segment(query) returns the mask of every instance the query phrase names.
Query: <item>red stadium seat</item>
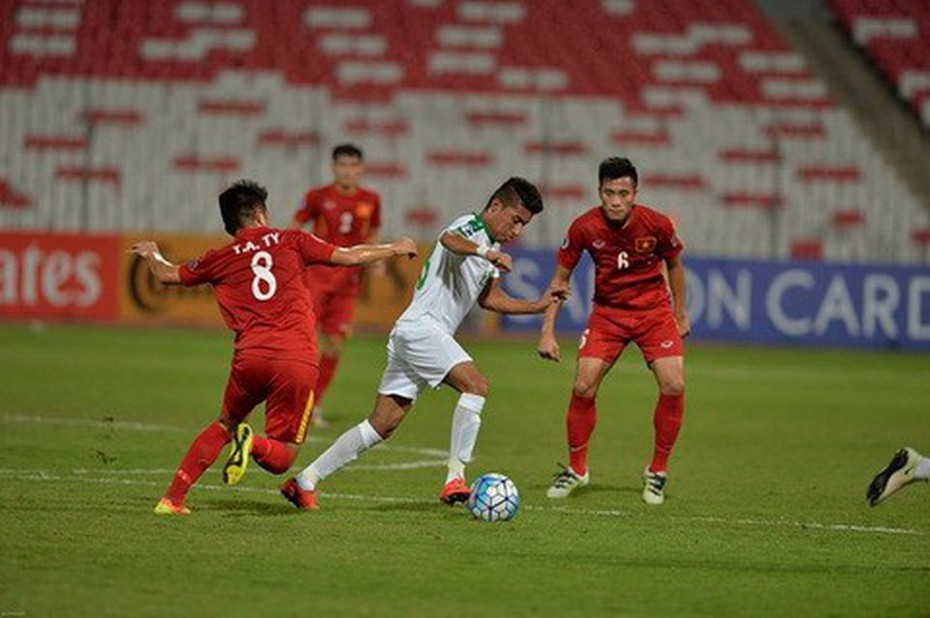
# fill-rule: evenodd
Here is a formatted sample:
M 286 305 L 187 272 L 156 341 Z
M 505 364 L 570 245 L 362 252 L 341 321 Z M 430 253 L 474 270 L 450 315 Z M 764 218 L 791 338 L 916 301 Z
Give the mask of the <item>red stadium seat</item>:
M 823 257 L 823 243 L 817 239 L 799 239 L 791 243 L 790 252 L 791 257 L 795 259 L 820 261 Z

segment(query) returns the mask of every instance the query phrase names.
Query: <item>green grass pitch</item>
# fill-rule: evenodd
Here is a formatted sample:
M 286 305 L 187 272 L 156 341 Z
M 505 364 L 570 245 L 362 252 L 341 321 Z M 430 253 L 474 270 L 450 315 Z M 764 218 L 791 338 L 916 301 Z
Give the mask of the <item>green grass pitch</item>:
M 591 446 L 592 485 L 566 501 L 552 502 L 544 494 L 558 461 L 565 462 L 564 413 L 573 373 L 570 339 L 562 343 L 568 359 L 558 366 L 535 358 L 535 340 L 464 340 L 492 385 L 471 476 L 490 471 L 508 473 L 520 488 L 524 504 L 514 522 L 486 525 L 438 502 L 454 394 L 446 389 L 425 394 L 393 439 L 326 481 L 317 513 L 299 513 L 277 494 L 278 479 L 252 466 L 239 488 L 222 487 L 220 468 L 210 469 L 189 497 L 190 518 L 158 518 L 151 513 L 192 437 L 217 414 L 231 351 L 231 336 L 223 332 L 5 325 L 0 333 L 0 615 L 35 616 L 499 616 L 927 616 L 930 566 L 930 486 L 918 483 L 876 508 L 865 506 L 864 493 L 871 476 L 904 444 L 930 452 L 930 357 L 904 354 L 692 345 L 688 348 L 686 421 L 671 466 L 666 505 L 652 508 L 640 503 L 640 474 L 651 453 L 654 383 L 633 348 L 607 377 L 599 398 L 599 424 Z M 343 430 L 368 414 L 384 361 L 384 336 L 359 336 L 350 341 L 326 407 L 335 426 L 312 433 L 297 464 L 303 467 Z M 260 431 L 263 413 L 257 409 L 251 420 Z

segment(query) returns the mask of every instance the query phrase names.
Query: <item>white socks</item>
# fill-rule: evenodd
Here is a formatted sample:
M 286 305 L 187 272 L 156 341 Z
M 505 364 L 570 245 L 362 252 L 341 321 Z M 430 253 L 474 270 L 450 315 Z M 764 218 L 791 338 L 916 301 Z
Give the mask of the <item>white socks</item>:
M 309 465 L 296 477 L 299 487 L 306 491 L 314 490 L 318 483 L 354 460 L 362 453 L 383 440 L 366 419 L 345 432 L 324 452 Z M 481 422 L 481 414 L 486 398 L 473 394 L 465 393 L 460 396 L 454 411 L 452 422 L 447 482 L 457 477 L 464 478 L 464 466 L 471 461 Z
M 446 483 L 456 478 L 464 478 L 464 466 L 471 461 L 481 422 L 481 412 L 485 403 L 485 398 L 476 394 L 463 393 L 458 400 L 453 416 L 451 432 L 450 453 Z
M 314 490 L 317 483 L 356 459 L 361 453 L 382 441 L 382 437 L 378 434 L 366 419 L 345 432 L 323 453 L 309 465 L 296 477 L 299 487 L 306 491 Z

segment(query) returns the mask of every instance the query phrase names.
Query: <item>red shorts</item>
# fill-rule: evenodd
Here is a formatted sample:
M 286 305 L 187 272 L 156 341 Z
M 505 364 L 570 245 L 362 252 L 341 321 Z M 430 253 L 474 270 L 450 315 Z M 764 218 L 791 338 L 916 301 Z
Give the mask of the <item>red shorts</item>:
M 234 423 L 242 422 L 259 403 L 265 401 L 265 434 L 272 439 L 300 444 L 305 440 L 307 424 L 314 401 L 314 392 L 319 372 L 319 367 L 305 362 L 254 357 L 237 357 L 233 359 L 231 372 L 226 387 L 222 409 L 224 415 Z
M 312 292 L 314 303 L 314 310 L 317 320 L 317 328 L 322 332 L 328 335 L 340 335 L 347 338 L 351 333 L 355 306 L 355 292 L 343 290 L 317 290 Z
M 342 268 L 319 266 L 310 266 L 304 273 L 305 283 L 312 297 L 318 330 L 327 335 L 338 335 L 346 337 L 351 334 L 355 305 L 355 300 L 359 293 L 360 272 L 354 268 Z
M 679 333 L 677 323 L 671 310 L 666 308 L 643 311 L 637 311 L 614 309 L 595 305 L 581 340 L 577 357 L 593 357 L 602 359 L 609 363 L 615 362 L 629 342 L 635 342 L 641 350 L 646 362 L 650 363 L 659 358 L 683 356 L 684 352 L 683 341 Z

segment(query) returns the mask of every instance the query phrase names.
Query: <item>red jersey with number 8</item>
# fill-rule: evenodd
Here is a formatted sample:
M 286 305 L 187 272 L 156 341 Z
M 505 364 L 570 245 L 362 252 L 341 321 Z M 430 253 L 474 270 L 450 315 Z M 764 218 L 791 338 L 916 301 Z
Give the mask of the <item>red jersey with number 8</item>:
M 301 231 L 260 227 L 239 229 L 231 244 L 209 251 L 199 258 L 180 266 L 179 275 L 183 285 L 212 284 L 222 316 L 228 327 L 236 333 L 235 354 L 268 357 L 317 363 L 317 355 L 314 314 L 310 294 L 302 279 L 306 266 L 313 263 L 328 263 L 336 247 L 311 234 Z
M 598 205 L 573 220 L 557 256 L 558 265 L 573 270 L 584 251 L 589 252 L 595 267 L 595 304 L 613 308 L 639 310 L 670 306 L 670 295 L 665 281 L 663 267 L 665 259 L 677 256 L 683 249 L 683 245 L 677 236 L 671 220 L 666 216 L 646 206 L 636 204 L 625 225 L 609 220 Z

